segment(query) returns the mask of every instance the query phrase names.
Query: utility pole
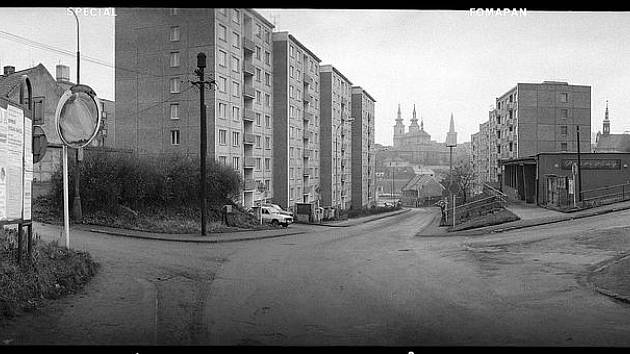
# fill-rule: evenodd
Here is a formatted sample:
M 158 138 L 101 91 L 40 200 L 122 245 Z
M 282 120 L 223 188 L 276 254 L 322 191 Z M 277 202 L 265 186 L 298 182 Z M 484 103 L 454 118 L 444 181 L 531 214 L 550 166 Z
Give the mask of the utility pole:
M 199 87 L 200 93 L 200 186 L 201 189 L 200 194 L 201 227 L 201 235 L 206 237 L 207 233 L 206 229 L 207 219 L 206 182 L 206 169 L 207 147 L 206 109 L 205 100 L 205 84 L 214 84 L 215 80 L 205 81 L 204 78 L 204 73 L 206 65 L 206 55 L 201 51 L 197 56 L 197 65 L 198 69 L 194 72 L 199 76 L 199 81 L 191 82 L 195 85 Z
M 82 210 L 80 194 L 80 151 L 78 151 L 82 148 L 76 148 L 75 151 L 75 156 L 74 187 L 73 212 L 73 218 L 77 221 L 82 220 Z M 73 9 L 69 8 L 75 18 L 77 27 L 77 72 L 76 85 L 80 84 L 80 43 L 79 22 L 78 17 Z

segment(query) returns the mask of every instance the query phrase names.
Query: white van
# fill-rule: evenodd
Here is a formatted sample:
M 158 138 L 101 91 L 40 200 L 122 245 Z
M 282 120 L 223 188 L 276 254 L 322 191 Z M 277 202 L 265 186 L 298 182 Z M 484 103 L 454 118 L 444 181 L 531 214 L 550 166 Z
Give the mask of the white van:
M 285 213 L 280 212 L 276 208 L 268 206 L 263 206 L 259 208 L 261 208 L 262 218 L 263 222 L 267 222 L 276 225 L 281 225 L 286 227 L 293 222 L 293 217 Z

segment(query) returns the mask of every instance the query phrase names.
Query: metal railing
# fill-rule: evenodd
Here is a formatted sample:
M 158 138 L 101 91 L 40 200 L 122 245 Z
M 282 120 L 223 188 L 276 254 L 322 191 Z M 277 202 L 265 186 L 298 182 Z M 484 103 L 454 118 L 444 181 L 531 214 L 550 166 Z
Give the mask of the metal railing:
M 630 183 L 623 184 L 603 187 L 587 190 L 580 192 L 584 206 L 590 206 L 590 207 L 623 201 L 630 200 Z
M 508 204 L 507 199 L 499 195 L 495 195 L 475 201 L 460 205 L 455 205 L 454 209 L 452 205 L 447 203 L 445 210 L 446 225 L 453 226 L 453 217 L 454 217 L 456 225 L 467 221 L 474 218 L 484 216 L 493 213 L 498 210 L 504 209 Z

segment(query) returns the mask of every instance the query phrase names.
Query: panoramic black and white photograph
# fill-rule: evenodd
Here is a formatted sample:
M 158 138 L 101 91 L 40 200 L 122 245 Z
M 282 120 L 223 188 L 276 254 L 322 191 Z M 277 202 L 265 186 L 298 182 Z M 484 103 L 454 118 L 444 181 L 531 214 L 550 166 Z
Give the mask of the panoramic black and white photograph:
M 269 347 L 283 349 L 383 348 L 387 352 L 414 354 L 427 347 L 630 347 L 630 12 L 549 10 L 520 7 L 435 9 L 90 7 L 0 7 L 0 313 L 0 353 L 56 346 L 64 351 L 91 346 L 133 354 L 142 354 L 161 347 L 202 348 L 204 352 L 222 348 Z

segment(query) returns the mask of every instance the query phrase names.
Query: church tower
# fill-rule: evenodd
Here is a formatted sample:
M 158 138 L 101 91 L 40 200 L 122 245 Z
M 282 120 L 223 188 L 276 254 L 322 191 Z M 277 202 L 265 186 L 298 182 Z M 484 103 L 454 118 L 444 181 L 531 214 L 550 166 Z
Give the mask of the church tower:
M 400 103 L 398 106 L 398 110 L 397 114 L 396 123 L 394 127 L 394 132 L 393 143 L 394 147 L 398 147 L 402 145 L 401 142 L 401 138 L 404 136 L 405 132 L 405 127 L 401 116 L 401 112 Z
M 416 116 L 416 112 L 415 103 L 414 106 L 412 115 L 411 122 L 411 123 L 409 127 L 409 132 L 411 133 L 415 133 L 419 132 L 420 128 L 418 124 L 418 121 Z
M 608 101 L 606 101 L 605 117 L 603 123 L 603 135 L 607 135 L 610 134 L 610 123 L 609 118 Z

